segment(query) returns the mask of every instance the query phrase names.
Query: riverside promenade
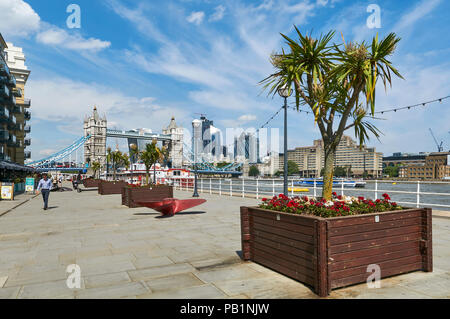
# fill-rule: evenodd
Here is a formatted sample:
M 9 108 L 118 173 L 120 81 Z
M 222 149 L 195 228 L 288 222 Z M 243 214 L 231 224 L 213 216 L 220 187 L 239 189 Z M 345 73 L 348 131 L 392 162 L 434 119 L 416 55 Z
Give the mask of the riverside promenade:
M 17 200 L 21 205 L 17 207 L 11 203 L 0 202 L 0 298 L 208 298 L 318 298 L 309 287 L 255 263 L 242 261 L 239 256 L 241 248 L 239 207 L 243 205 L 255 205 L 260 202 L 256 199 L 200 194 L 201 198 L 207 199 L 206 203 L 170 218 L 160 218 L 160 213 L 146 208 L 130 209 L 121 205 L 121 195 L 100 196 L 96 191 L 68 192 L 51 192 L 48 211 L 42 210 L 42 198 L 24 195 Z M 330 298 L 450 298 L 450 217 L 445 212 L 433 217 L 433 241 L 434 273 L 415 272 L 382 280 L 380 289 L 369 289 L 366 284 L 362 284 L 332 291 Z M 66 282 L 68 275 L 65 268 L 73 263 L 79 265 L 81 270 L 81 287 L 77 289 L 68 289 Z M 175 191 L 175 198 L 191 198 L 192 192 Z

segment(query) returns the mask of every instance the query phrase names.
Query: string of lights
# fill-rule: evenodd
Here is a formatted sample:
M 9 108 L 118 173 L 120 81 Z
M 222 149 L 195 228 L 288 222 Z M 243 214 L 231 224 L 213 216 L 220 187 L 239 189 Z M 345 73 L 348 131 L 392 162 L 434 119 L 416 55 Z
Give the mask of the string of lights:
M 281 107 L 278 111 L 271 116 L 261 127 L 256 130 L 256 132 L 260 132 L 258 131 L 263 128 L 267 125 L 279 114 L 281 110 L 283 110 L 284 107 Z
M 387 109 L 380 111 L 374 112 L 374 114 L 382 114 L 390 112 L 396 112 L 400 110 L 410 109 L 421 106 L 425 107 L 428 104 L 438 102 L 442 103 L 443 100 L 450 98 L 450 95 L 447 96 L 428 101 L 406 106 L 388 109 Z M 313 114 L 313 112 L 311 111 L 299 110 L 295 107 L 291 107 L 291 109 L 297 110 L 298 112 L 302 112 L 308 114 Z M 295 104 L 295 102 L 292 102 L 291 105 Z M 337 116 L 341 117 L 340 116 L 339 113 Z

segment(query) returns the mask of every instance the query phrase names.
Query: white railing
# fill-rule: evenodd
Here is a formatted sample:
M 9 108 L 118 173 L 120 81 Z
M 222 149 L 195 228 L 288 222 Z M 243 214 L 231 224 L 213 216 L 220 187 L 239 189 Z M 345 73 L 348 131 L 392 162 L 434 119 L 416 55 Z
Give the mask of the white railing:
M 366 188 L 354 188 L 344 187 L 343 183 L 337 187 L 333 187 L 333 191 L 341 195 L 362 196 L 374 199 L 381 198 L 381 195 L 385 193 L 389 194 L 393 201 L 403 205 L 409 205 L 412 207 L 437 207 L 450 209 L 450 182 L 406 181 L 380 180 L 366 181 Z M 247 197 L 259 199 L 266 197 L 271 197 L 283 192 L 283 181 L 282 179 L 220 178 L 198 178 L 197 189 L 199 193 L 217 194 L 221 196 L 232 196 Z M 298 179 L 288 179 L 289 196 L 301 196 L 305 195 L 317 197 L 321 195 L 322 187 L 314 182 L 313 186 L 296 186 L 294 182 L 301 181 Z M 194 185 L 194 178 L 173 178 L 165 183 L 173 184 L 176 190 L 193 191 Z M 297 192 L 295 188 L 305 188 L 309 191 Z

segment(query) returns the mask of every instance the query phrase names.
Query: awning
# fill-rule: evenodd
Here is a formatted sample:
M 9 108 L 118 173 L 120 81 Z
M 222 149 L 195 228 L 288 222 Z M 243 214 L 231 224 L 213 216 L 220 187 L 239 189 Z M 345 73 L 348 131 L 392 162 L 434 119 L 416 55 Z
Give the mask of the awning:
M 16 171 L 33 172 L 36 170 L 32 167 L 21 165 L 15 163 L 4 161 L 0 161 L 0 169 L 4 169 Z

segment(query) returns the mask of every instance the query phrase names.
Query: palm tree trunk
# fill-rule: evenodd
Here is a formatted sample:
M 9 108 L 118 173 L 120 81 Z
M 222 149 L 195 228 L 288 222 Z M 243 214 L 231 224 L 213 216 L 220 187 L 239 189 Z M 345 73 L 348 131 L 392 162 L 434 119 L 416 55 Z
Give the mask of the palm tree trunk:
M 154 173 L 153 178 L 153 184 L 156 185 L 156 163 L 154 163 L 153 166 L 153 175 Z
M 333 177 L 334 169 L 334 162 L 336 154 L 336 150 L 335 146 L 324 145 L 324 150 L 325 155 L 324 164 L 323 189 L 322 193 L 322 197 L 327 200 L 331 200 L 332 196 Z
M 149 167 L 146 166 L 146 185 L 148 185 L 149 175 Z

